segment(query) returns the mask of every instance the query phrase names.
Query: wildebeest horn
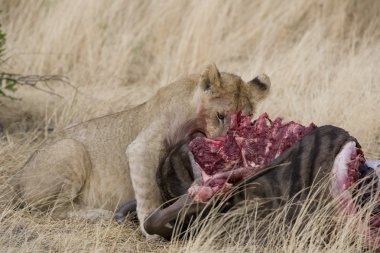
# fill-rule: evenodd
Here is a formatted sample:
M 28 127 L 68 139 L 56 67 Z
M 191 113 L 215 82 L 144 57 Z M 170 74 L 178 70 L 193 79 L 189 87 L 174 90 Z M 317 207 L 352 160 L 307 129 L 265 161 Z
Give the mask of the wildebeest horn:
M 187 194 L 181 196 L 178 200 L 171 205 L 164 209 L 158 210 L 152 213 L 152 215 L 147 218 L 144 223 L 144 227 L 147 233 L 152 234 L 156 234 L 161 236 L 168 240 L 170 240 L 173 234 L 174 228 L 169 222 L 176 221 L 178 216 L 182 213 L 186 216 L 197 213 L 201 210 L 203 210 L 206 205 L 205 203 L 194 202 Z

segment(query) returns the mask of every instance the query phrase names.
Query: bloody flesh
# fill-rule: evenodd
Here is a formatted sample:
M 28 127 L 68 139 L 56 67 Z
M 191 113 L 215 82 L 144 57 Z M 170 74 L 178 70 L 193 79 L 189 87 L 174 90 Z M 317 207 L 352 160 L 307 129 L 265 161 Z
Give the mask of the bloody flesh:
M 222 193 L 229 190 L 234 185 L 243 179 L 257 172 L 302 138 L 317 127 L 312 123 L 307 127 L 292 121 L 284 124 L 281 118 L 276 118 L 273 122 L 269 117 L 267 113 L 262 114 L 258 119 L 253 122 L 250 121 L 251 115 L 244 116 L 240 112 L 231 116 L 230 128 L 225 136 L 219 137 L 212 139 L 201 137 L 196 138 L 188 145 L 201 171 L 202 179 L 202 183 L 193 185 L 189 190 L 189 194 L 194 200 L 205 202 L 217 193 Z

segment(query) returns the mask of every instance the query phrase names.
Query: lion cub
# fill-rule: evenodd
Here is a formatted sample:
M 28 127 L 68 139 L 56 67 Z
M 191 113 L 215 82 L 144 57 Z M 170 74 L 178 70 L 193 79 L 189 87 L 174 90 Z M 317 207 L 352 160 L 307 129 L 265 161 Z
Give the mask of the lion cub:
M 56 137 L 45 142 L 29 159 L 15 179 L 17 191 L 25 203 L 41 210 L 50 210 L 56 217 L 80 217 L 94 218 L 105 213 L 111 213 L 124 203 L 135 198 L 137 202 L 137 212 L 140 223 L 153 211 L 160 206 L 162 202 L 159 189 L 156 182 L 156 169 L 165 151 L 165 138 L 169 135 L 168 131 L 173 131 L 189 119 L 199 118 L 204 122 L 203 131 L 209 137 L 214 137 L 224 133 L 227 129 L 228 115 L 232 112 L 240 111 L 249 112 L 254 110 L 258 101 L 267 96 L 270 86 L 269 78 L 265 75 L 258 76 L 249 82 L 245 82 L 238 76 L 227 73 L 220 73 L 215 65 L 211 63 L 201 75 L 191 75 L 162 88 L 148 101 L 134 108 L 84 122 L 66 129 Z M 143 234 L 148 236 L 142 227 Z

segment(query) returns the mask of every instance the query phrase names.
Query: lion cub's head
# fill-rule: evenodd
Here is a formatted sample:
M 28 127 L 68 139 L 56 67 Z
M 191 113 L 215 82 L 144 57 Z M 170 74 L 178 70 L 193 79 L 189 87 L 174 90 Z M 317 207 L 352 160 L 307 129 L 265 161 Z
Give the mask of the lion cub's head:
M 270 87 L 270 78 L 264 74 L 258 76 L 248 82 L 244 82 L 240 77 L 233 74 L 225 73 L 224 72 L 220 73 L 214 64 L 209 64 L 202 74 L 198 83 L 199 91 L 196 95 L 196 99 L 198 103 L 198 112 L 204 116 L 206 121 L 206 128 L 205 130 L 208 137 L 214 137 L 223 134 L 227 131 L 230 120 L 229 119 L 229 114 L 240 111 L 244 113 L 254 112 L 258 102 L 263 99 L 268 95 Z

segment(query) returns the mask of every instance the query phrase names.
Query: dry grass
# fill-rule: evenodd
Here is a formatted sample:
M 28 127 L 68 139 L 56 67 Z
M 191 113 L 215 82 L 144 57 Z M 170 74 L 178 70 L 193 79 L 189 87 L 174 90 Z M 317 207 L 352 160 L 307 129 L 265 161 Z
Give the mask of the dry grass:
M 0 120 L 6 131 L 0 135 L 0 178 L 1 202 L 0 251 L 18 252 L 22 251 L 159 252 L 227 252 L 231 251 L 290 252 L 359 252 L 363 246 L 363 241 L 347 239 L 355 236 L 355 222 L 340 222 L 334 229 L 333 243 L 324 243 L 321 235 L 330 221 L 323 210 L 310 221 L 304 221 L 304 228 L 287 232 L 274 228 L 266 234 L 265 245 L 259 233 L 245 244 L 236 236 L 220 239 L 220 234 L 214 235 L 223 226 L 224 222 L 214 222 L 191 240 L 168 243 L 144 241 L 133 223 L 118 227 L 112 222 L 54 221 L 47 216 L 35 217 L 23 210 L 14 212 L 9 204 L 12 198 L 8 184 L 9 177 L 27 158 L 30 153 L 48 133 L 48 127 L 53 126 L 58 130 L 72 123 L 130 107 L 148 99 L 158 88 L 183 75 L 200 72 L 206 63 L 215 62 L 221 70 L 242 75 L 246 81 L 263 71 L 272 79 L 272 95 L 259 107 L 259 112 L 268 111 L 272 117 L 278 115 L 304 123 L 312 121 L 319 125 L 332 124 L 343 127 L 359 140 L 368 158 L 380 159 L 380 119 L 378 111 L 380 103 L 380 2 L 368 0 L 354 1 L 306 1 L 302 0 L 284 1 L 179 1 L 175 0 L 161 1 L 63 1 L 14 1 L 0 0 L 1 16 L 0 21 L 8 37 L 8 60 L 2 67 L 9 71 L 24 74 L 58 74 L 67 76 L 78 89 L 62 84 L 51 84 L 55 92 L 62 95 L 64 100 L 23 86 L 16 94 L 22 101 L 1 100 Z M 240 221 L 231 225 L 230 234 L 241 233 L 241 228 L 257 221 L 248 214 L 238 214 Z M 282 220 L 278 215 L 270 225 Z
M 369 219 L 369 214 L 375 203 L 371 202 L 357 213 L 348 216 L 342 212 L 339 204 L 317 196 L 321 189 L 329 189 L 324 185 L 319 185 L 314 188 L 313 193 L 309 195 L 308 200 L 302 207 L 292 227 L 286 221 L 286 216 L 290 211 L 292 199 L 283 209 L 268 214 L 264 219 L 258 219 L 260 206 L 254 201 L 248 201 L 241 208 L 222 215 L 212 212 L 208 215 L 207 220 L 196 220 L 195 225 L 190 227 L 189 231 L 184 237 L 189 241 L 179 240 L 172 242 L 171 252 L 175 252 L 179 249 L 183 252 L 299 252 L 360 252 L 373 250 L 368 246 L 369 238 L 367 232 L 363 226 Z

